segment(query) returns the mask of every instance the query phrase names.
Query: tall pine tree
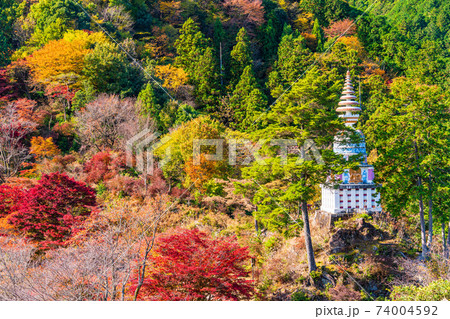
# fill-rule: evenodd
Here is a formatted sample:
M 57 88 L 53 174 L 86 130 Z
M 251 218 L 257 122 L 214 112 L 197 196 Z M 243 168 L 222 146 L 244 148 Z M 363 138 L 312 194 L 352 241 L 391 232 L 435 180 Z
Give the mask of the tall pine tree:
M 342 172 L 345 167 L 353 164 L 345 161 L 342 156 L 334 153 L 331 148 L 336 133 L 350 131 L 331 109 L 335 105 L 342 82 L 336 72 L 322 74 L 316 67 L 293 85 L 292 90 L 281 97 L 262 120 L 266 127 L 254 133 L 255 137 L 263 136 L 269 141 L 265 146 L 265 158 L 264 163 L 256 161 L 249 167 L 243 169 L 243 177 L 255 182 L 242 185 L 244 190 L 249 189 L 249 193 L 258 209 L 255 213 L 255 219 L 267 228 L 280 232 L 287 236 L 297 236 L 299 230 L 303 227 L 309 270 L 313 271 L 317 269 L 315 261 L 309 223 L 308 205 L 316 195 L 317 186 L 326 182 L 329 176 Z M 297 145 L 301 154 L 288 153 L 286 147 L 290 145 Z
M 312 32 L 312 34 L 316 36 L 317 42 L 317 49 L 316 47 L 317 52 L 321 52 L 324 50 L 324 46 L 325 40 L 323 29 L 321 27 L 317 18 L 316 17 L 314 24 Z
M 205 52 L 207 45 L 207 41 L 197 25 L 193 19 L 189 18 L 183 25 L 180 31 L 180 37 L 176 40 L 175 45 L 177 53 L 176 63 L 184 69 L 188 75 L 188 76 L 192 77 L 195 70 L 196 64 L 200 56 Z
M 138 94 L 138 101 L 140 104 L 140 112 L 142 116 L 149 117 L 151 118 L 159 125 L 160 122 L 159 115 L 161 109 L 160 105 L 158 105 L 155 93 L 153 87 L 151 83 L 147 83 L 142 91 Z
M 439 185 L 435 182 L 441 179 L 449 163 L 450 145 L 449 109 L 448 95 L 436 86 L 421 85 L 414 80 L 402 78 L 397 78 L 391 85 L 391 93 L 387 95 L 366 124 L 366 136 L 369 143 L 375 150 L 376 154 L 374 164 L 377 171 L 378 181 L 382 183 L 381 196 L 385 208 L 394 215 L 398 215 L 418 211 L 417 215 L 419 220 L 422 254 L 423 260 L 428 255 L 432 232 L 433 205 L 434 201 L 432 194 Z M 428 203 L 429 234 L 428 241 L 425 220 L 425 207 Z
M 252 66 L 253 62 L 251 55 L 249 38 L 248 37 L 247 32 L 245 28 L 241 28 L 237 35 L 236 44 L 231 52 L 231 79 L 230 84 L 231 82 L 232 87 L 239 81 L 244 70 L 248 66 Z
M 203 34 L 199 29 L 198 25 L 190 18 L 183 24 L 180 36 L 175 43 L 178 55 L 175 62 L 184 69 L 188 75 L 189 83 L 193 85 L 197 103 L 202 107 L 212 108 L 215 104 L 219 95 L 218 74 L 218 69 L 213 52 L 212 48 L 208 47 L 207 42 Z
M 230 105 L 232 109 L 234 120 L 230 125 L 234 128 L 245 131 L 253 125 L 255 120 L 259 117 L 260 112 L 264 109 L 267 103 L 267 99 L 266 97 L 259 88 L 251 66 L 247 66 L 244 70 L 240 79 L 234 90 L 231 98 L 230 99 Z
M 205 107 L 209 110 L 213 110 L 217 102 L 220 93 L 218 79 L 219 77 L 217 73 L 217 65 L 214 57 L 212 48 L 208 47 L 205 51 L 204 54 L 199 57 L 197 62 L 194 68 L 194 72 L 191 76 L 191 81 L 195 86 L 195 90 L 194 90 L 197 101 L 202 107 Z
M 222 23 L 218 17 L 215 21 L 214 26 L 213 47 L 216 54 L 216 60 L 219 67 L 218 71 L 220 79 L 221 86 L 221 90 L 223 90 L 224 75 L 226 67 L 229 63 L 229 55 L 227 54 L 229 51 L 227 43 L 229 42 L 226 38 L 226 34 Z
M 271 63 L 272 63 L 276 55 L 278 42 L 277 41 L 277 32 L 273 25 L 273 23 L 272 19 L 269 19 L 267 23 L 263 26 L 262 31 L 263 54 L 266 62 L 270 64 Z
M 278 58 L 274 65 L 273 71 L 269 75 L 268 87 L 270 88 L 271 94 L 274 98 L 278 97 L 303 74 L 312 63 L 312 54 L 308 48 L 306 47 L 304 38 L 301 36 L 296 37 L 292 34 L 286 34 L 281 41 L 278 50 Z

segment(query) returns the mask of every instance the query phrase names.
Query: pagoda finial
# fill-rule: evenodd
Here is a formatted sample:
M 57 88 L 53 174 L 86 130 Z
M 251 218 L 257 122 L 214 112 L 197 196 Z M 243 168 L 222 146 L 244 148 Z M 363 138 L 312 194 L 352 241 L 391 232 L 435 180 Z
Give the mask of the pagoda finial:
M 354 89 L 351 80 L 350 70 L 348 68 L 346 75 L 345 82 L 341 98 L 340 99 L 339 106 L 336 111 L 344 114 L 338 115 L 345 120 L 345 125 L 354 127 L 353 126 L 358 120 L 361 109 L 358 102 L 356 101 L 357 97 L 355 95 Z

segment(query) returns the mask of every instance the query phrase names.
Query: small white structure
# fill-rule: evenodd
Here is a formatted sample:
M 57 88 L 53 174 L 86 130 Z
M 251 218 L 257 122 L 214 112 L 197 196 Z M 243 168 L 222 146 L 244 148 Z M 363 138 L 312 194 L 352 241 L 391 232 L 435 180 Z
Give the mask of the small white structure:
M 380 198 L 376 189 L 379 185 L 374 184 L 374 168 L 367 163 L 367 155 L 363 133 L 358 131 L 362 138 L 362 142 L 358 144 L 354 144 L 344 141 L 342 137 L 336 136 L 333 148 L 334 152 L 342 155 L 347 158 L 352 155 L 363 155 L 363 160 L 357 170 L 345 170 L 343 174 L 334 177 L 339 183 L 333 186 L 326 186 L 322 185 L 322 201 L 321 210 L 333 214 L 356 212 L 381 212 L 381 207 L 379 203 Z M 336 110 L 345 121 L 345 125 L 352 127 L 358 120 L 361 109 L 359 103 L 355 101 L 356 97 L 351 81 L 350 72 L 347 71 L 346 79 L 339 106 Z

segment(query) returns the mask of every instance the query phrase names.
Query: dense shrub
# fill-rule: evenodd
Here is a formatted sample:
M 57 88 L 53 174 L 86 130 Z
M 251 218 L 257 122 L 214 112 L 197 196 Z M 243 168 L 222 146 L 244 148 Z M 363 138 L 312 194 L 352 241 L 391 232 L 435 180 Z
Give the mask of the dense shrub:
M 450 299 L 450 281 L 441 279 L 433 282 L 428 285 L 423 287 L 411 285 L 409 286 L 394 286 L 394 287 L 391 293 L 391 299 L 395 301 L 439 301 L 445 299 Z
M 96 153 L 90 160 L 86 162 L 84 166 L 84 170 L 87 175 L 86 180 L 87 183 L 98 183 L 102 181 L 104 182 L 113 178 L 126 168 L 125 154 L 121 152 L 117 153 L 109 151 L 105 151 Z
M 143 195 L 145 190 L 144 183 L 143 179 L 139 179 L 128 176 L 117 175 L 112 178 L 106 181 L 105 184 L 106 188 L 114 194 L 117 195 L 122 196 Z
M 47 248 L 64 244 L 64 242 L 72 236 L 76 229 L 86 217 L 90 215 L 92 206 L 96 205 L 95 191 L 83 183 L 78 182 L 64 174 L 56 173 L 44 175 L 37 185 L 27 191 L 17 205 L 17 209 L 9 218 L 9 222 L 28 237 L 37 242 L 39 242 L 42 248 Z

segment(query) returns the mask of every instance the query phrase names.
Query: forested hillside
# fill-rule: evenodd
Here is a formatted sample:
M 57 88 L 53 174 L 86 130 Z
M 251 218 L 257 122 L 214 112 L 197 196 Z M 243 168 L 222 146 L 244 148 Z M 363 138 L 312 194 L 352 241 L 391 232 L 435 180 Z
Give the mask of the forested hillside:
M 450 297 L 449 253 L 450 245 L 450 121 L 450 2 L 440 0 L 183 0 L 2 0 L 0 4 L 0 300 L 439 300 Z M 324 226 L 319 220 L 320 185 L 330 183 L 330 177 L 357 166 L 361 158 L 345 159 L 332 151 L 336 134 L 344 134 L 357 143 L 361 135 L 344 125 L 336 111 L 348 69 L 363 111 L 356 127 L 365 134 L 369 161 L 375 168 L 383 212 L 373 216 L 362 214 Z

